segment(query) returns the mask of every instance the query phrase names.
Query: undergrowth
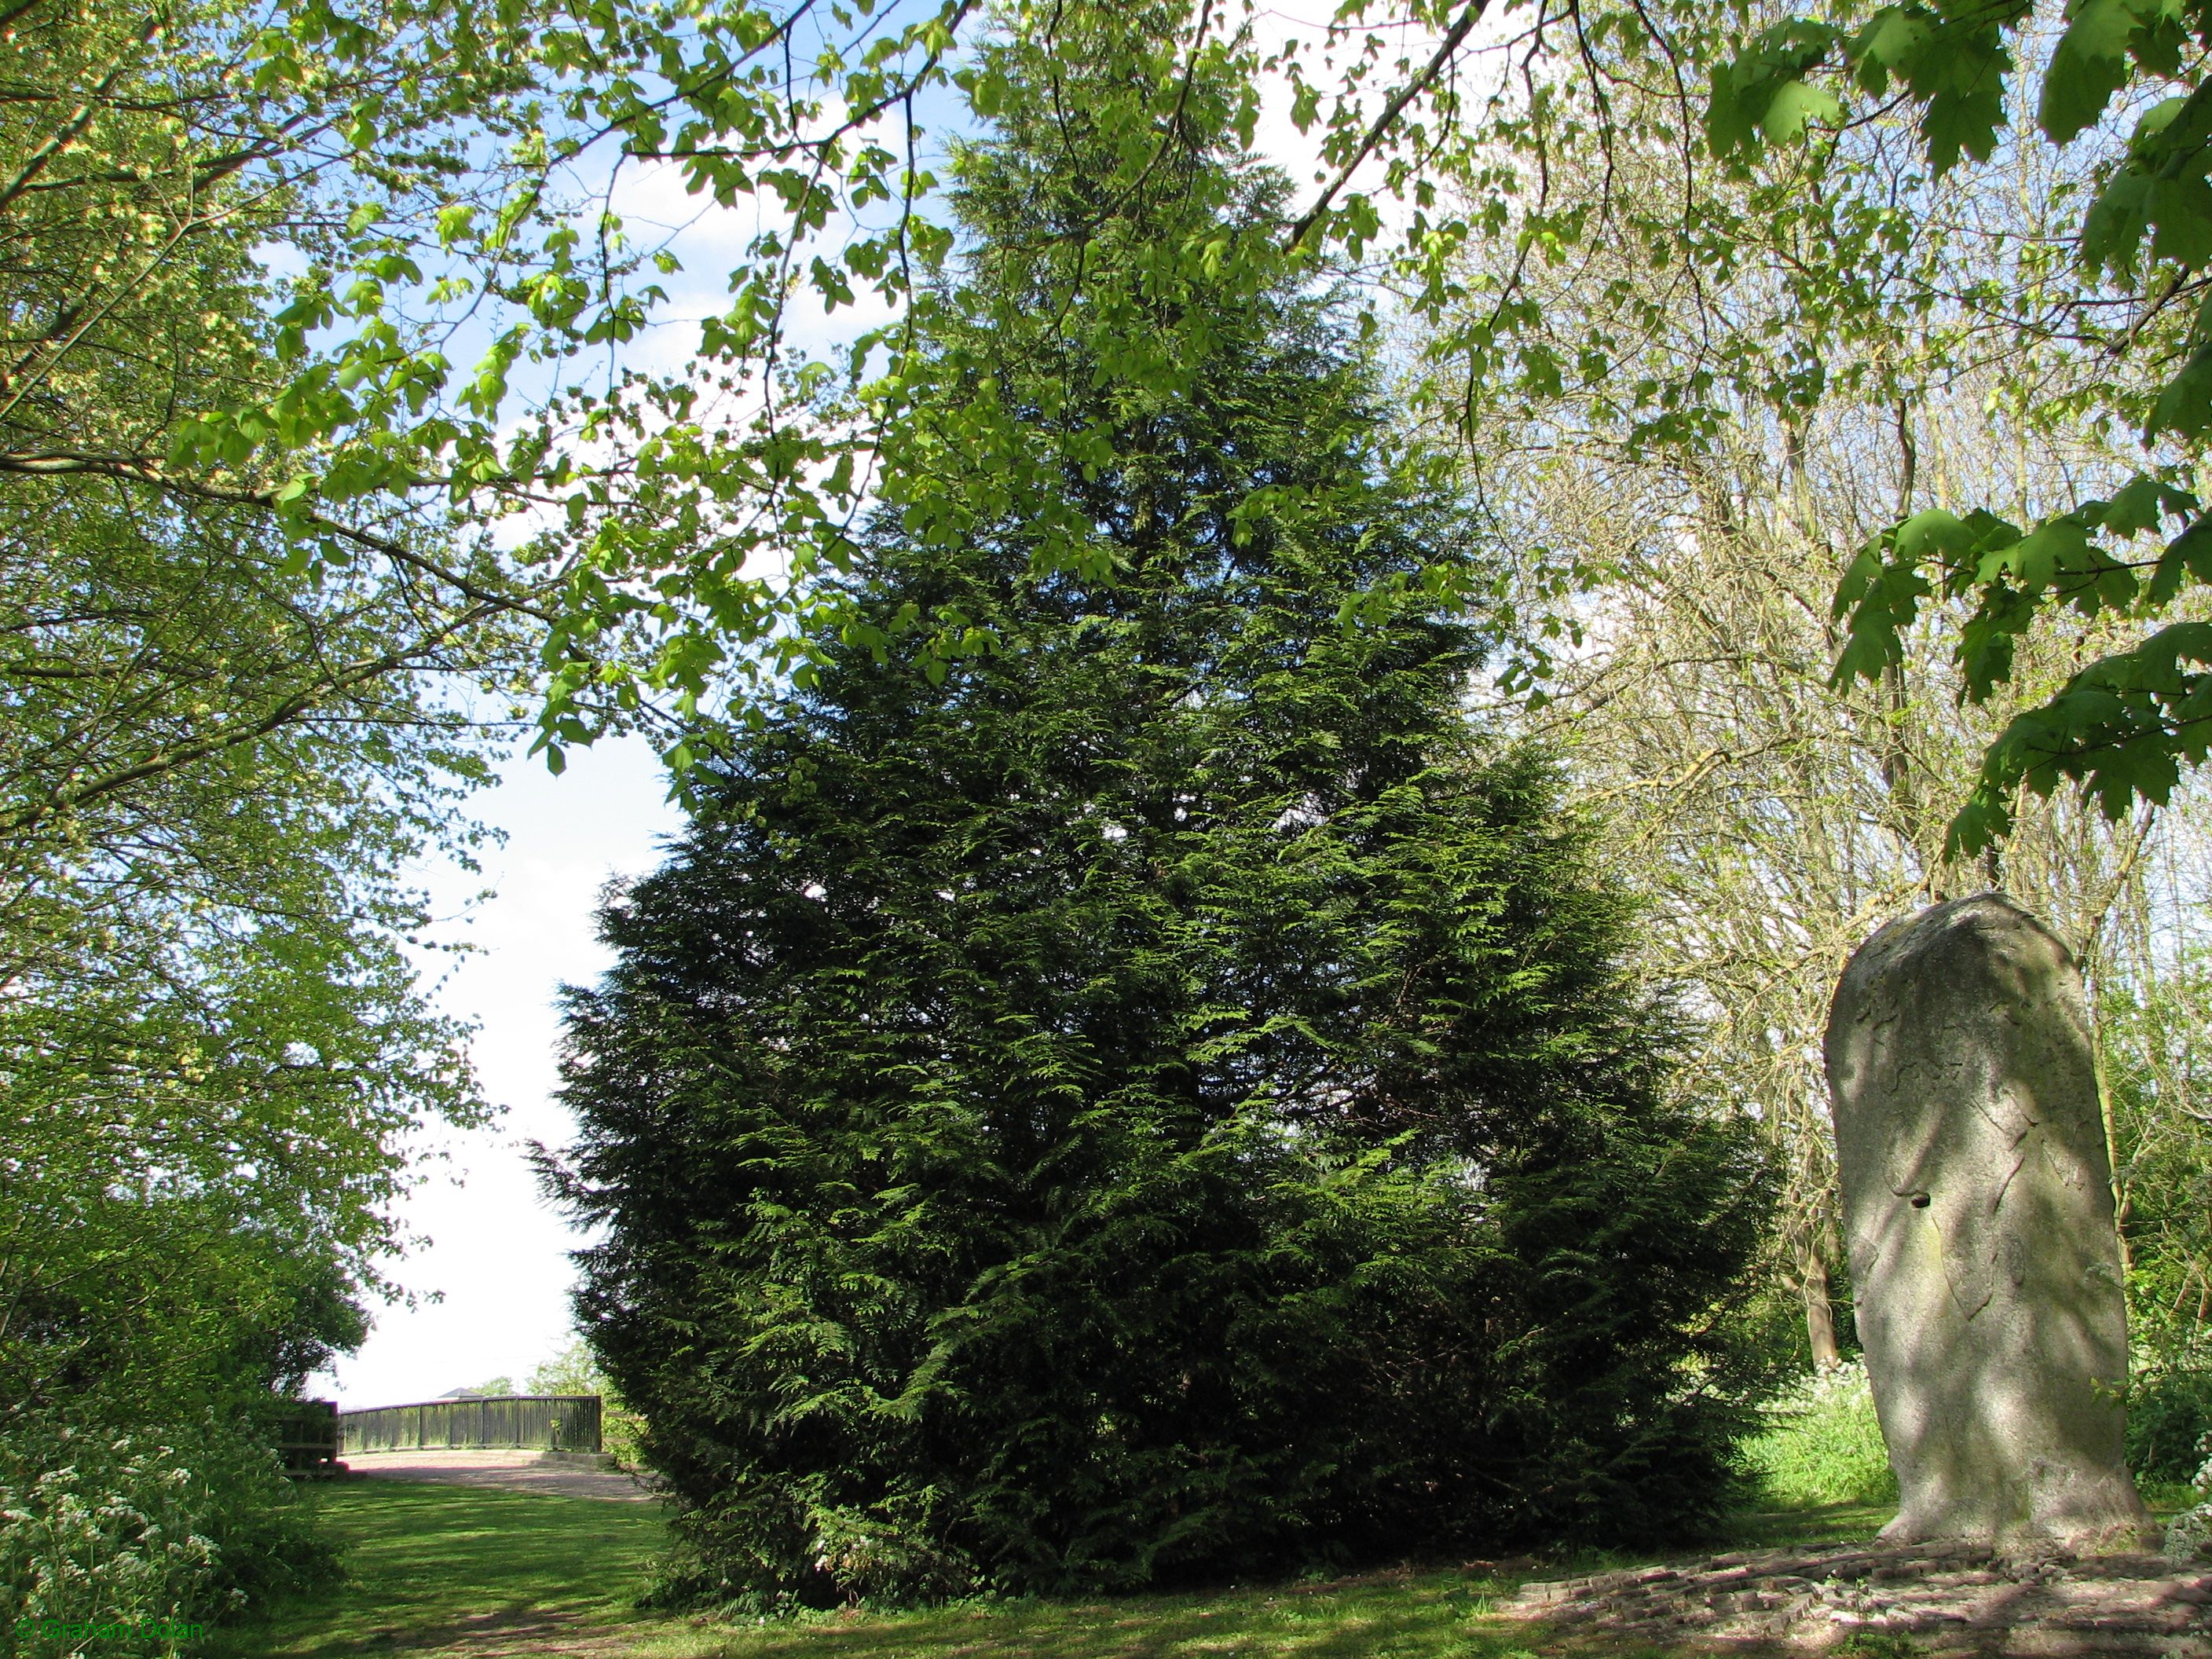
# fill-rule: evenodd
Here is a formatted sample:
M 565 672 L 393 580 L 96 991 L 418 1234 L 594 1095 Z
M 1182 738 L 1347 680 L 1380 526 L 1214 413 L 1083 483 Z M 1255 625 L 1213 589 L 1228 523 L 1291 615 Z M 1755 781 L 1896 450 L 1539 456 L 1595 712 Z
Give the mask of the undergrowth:
M 1838 1504 L 1879 1504 L 1896 1501 L 1897 1486 L 1876 1418 L 1864 1365 L 1856 1360 L 1809 1377 L 1768 1407 L 1768 1425 L 1745 1444 L 1746 1458 L 1770 1501 L 1784 1507 L 1812 1507 Z

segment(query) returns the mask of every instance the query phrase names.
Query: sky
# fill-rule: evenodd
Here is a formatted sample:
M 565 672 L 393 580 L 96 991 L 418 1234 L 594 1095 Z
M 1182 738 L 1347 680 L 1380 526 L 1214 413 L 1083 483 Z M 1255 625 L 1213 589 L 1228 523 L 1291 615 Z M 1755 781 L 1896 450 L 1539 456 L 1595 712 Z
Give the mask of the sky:
M 592 981 L 611 960 L 593 935 L 595 898 L 609 876 L 641 874 L 660 862 L 660 839 L 679 825 L 657 758 L 641 739 L 617 739 L 570 752 L 567 772 L 553 778 L 541 759 L 510 758 L 496 787 L 476 798 L 477 816 L 506 833 L 506 845 L 485 852 L 480 875 L 441 866 L 421 872 L 444 939 L 465 939 L 476 951 L 460 960 L 436 957 L 441 1007 L 479 1024 L 472 1051 L 486 1098 L 507 1109 L 491 1128 L 434 1138 L 439 1153 L 399 1212 L 407 1230 L 428 1239 L 389 1270 L 416 1303 L 378 1309 L 369 1340 L 310 1390 L 335 1395 L 345 1409 L 426 1400 L 504 1375 L 522 1384 L 532 1368 L 573 1340 L 566 1297 L 574 1276 L 567 1255 L 581 1240 L 544 1201 L 526 1161 L 527 1142 L 565 1143 L 573 1122 L 556 1100 L 559 986 Z

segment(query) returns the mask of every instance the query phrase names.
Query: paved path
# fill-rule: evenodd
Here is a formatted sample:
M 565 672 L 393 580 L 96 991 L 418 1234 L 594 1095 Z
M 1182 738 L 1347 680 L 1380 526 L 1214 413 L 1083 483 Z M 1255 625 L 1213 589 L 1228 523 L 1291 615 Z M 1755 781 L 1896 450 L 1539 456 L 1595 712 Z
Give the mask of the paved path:
M 436 1482 L 544 1492 L 629 1502 L 652 1501 L 656 1495 L 641 1487 L 631 1475 L 615 1469 L 547 1460 L 530 1450 L 471 1449 L 352 1453 L 344 1458 L 352 1477 Z

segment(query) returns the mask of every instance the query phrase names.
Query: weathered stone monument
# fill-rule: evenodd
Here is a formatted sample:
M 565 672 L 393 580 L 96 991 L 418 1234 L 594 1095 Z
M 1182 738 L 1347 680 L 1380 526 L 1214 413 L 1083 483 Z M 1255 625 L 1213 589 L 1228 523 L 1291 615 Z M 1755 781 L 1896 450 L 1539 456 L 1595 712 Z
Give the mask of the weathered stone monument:
M 1886 927 L 1852 957 L 1833 1003 L 1825 1044 L 1859 1331 L 1881 1425 L 1900 1486 L 1901 1512 L 1883 1535 L 1899 1542 L 1952 1537 L 2009 1546 L 2136 1549 L 2154 1534 L 2123 1459 L 2125 1317 L 2106 1149 L 2081 977 L 2066 948 L 2033 918 L 1996 893 L 1942 903 Z

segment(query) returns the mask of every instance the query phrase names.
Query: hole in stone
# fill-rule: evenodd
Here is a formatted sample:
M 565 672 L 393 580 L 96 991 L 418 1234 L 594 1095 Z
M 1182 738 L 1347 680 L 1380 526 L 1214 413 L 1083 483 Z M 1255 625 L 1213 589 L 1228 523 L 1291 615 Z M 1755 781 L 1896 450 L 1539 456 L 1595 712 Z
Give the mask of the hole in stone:
M 1923 1209 L 1929 1207 L 1931 1201 L 1930 1195 L 1924 1192 L 1917 1192 L 1911 1194 L 1911 1202 L 1913 1207 Z

